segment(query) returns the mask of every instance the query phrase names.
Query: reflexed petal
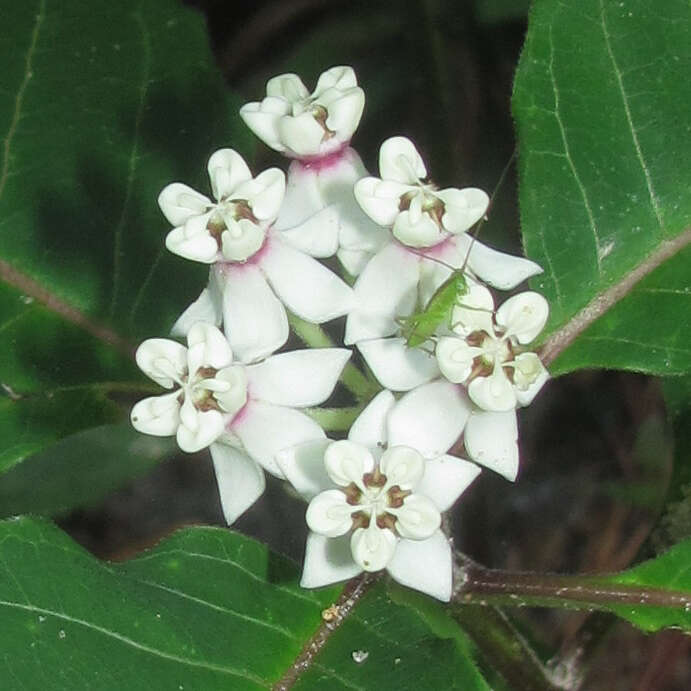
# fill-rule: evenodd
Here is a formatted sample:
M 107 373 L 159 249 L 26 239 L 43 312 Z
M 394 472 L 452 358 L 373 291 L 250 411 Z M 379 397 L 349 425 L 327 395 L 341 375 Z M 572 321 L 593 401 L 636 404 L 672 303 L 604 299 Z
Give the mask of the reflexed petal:
M 452 586 L 452 560 L 451 549 L 448 541 L 441 531 L 436 531 L 429 539 L 421 541 L 404 539 L 400 540 L 393 558 L 386 569 L 393 579 L 402 585 L 412 588 L 432 596 L 442 601 L 448 602 L 451 598 Z
M 300 583 L 301 587 L 314 588 L 349 579 L 359 574 L 362 570 L 353 560 L 350 545 L 350 539 L 348 535 L 338 538 L 329 538 L 310 532 L 307 539 L 302 577 Z
M 407 347 L 403 338 L 385 338 L 360 341 L 357 346 L 375 376 L 383 387 L 396 391 L 408 391 L 439 376 L 439 370 L 436 360 L 425 351 L 419 348 L 411 348 Z
M 514 384 L 517 401 L 520 406 L 528 406 L 549 378 L 549 374 L 535 353 L 528 352 L 519 355 L 515 358 L 514 375 Z
M 234 198 L 246 199 L 255 217 L 261 221 L 272 222 L 277 216 L 285 195 L 285 174 L 279 168 L 270 168 L 259 174 L 256 178 L 249 180 L 237 188 Z
M 405 499 L 402 507 L 392 512 L 397 517 L 395 526 L 398 533 L 402 538 L 421 540 L 429 538 L 438 530 L 441 524 L 441 515 L 434 503 L 428 497 L 415 493 Z
M 395 398 L 390 391 L 384 390 L 375 396 L 352 424 L 347 438 L 353 442 L 367 447 L 371 451 L 387 441 L 386 430 L 386 420 L 389 413 L 395 404 Z
M 515 412 L 490 412 L 478 410 L 473 412 L 466 426 L 464 434 L 465 447 L 471 459 L 513 481 L 517 476 L 519 458 L 517 441 L 518 433 Z
M 220 282 L 223 287 L 223 304 L 224 328 L 236 359 L 241 362 L 251 362 L 266 356 L 278 349 L 286 342 L 289 332 L 287 317 L 283 306 L 270 288 L 259 268 L 253 265 L 228 265 L 220 269 Z
M 393 446 L 386 450 L 380 460 L 380 470 L 387 478 L 387 485 L 392 486 L 397 485 L 406 490 L 416 487 L 425 473 L 425 460 L 418 451 L 412 448 L 403 446 Z
M 371 521 L 369 528 L 359 528 L 352 534 L 350 542 L 353 559 L 363 570 L 370 572 L 379 571 L 387 566 L 394 554 L 398 541 L 397 537 L 388 529 L 382 529 L 378 528 L 375 521 Z
M 419 258 L 396 244 L 391 243 L 378 252 L 370 261 L 360 275 L 354 287 L 357 306 L 348 316 L 344 341 L 346 345 L 367 339 L 384 337 L 395 333 L 398 328 L 396 317 L 410 314 L 414 307 L 416 299 L 416 289 L 419 276 Z
M 318 154 L 325 134 L 322 127 L 309 110 L 297 116 L 283 116 L 278 122 L 278 130 L 281 142 L 298 156 L 308 156 Z
M 425 165 L 413 143 L 408 138 L 398 136 L 387 139 L 380 148 L 379 161 L 379 169 L 382 179 L 395 181 L 410 185 L 417 184 L 418 180 L 426 177 L 427 173 Z
M 325 451 L 331 440 L 323 438 L 306 442 L 280 450 L 275 457 L 276 462 L 286 478 L 304 498 L 308 501 L 321 492 L 333 487 L 333 483 L 326 471 L 324 460 Z
M 277 232 L 280 240 L 296 249 L 313 257 L 323 258 L 333 256 L 338 249 L 340 221 L 340 209 L 335 205 L 331 205 L 314 214 L 296 227 L 289 228 Z
M 143 341 L 137 349 L 135 357 L 138 367 L 150 378 L 165 388 L 172 388 L 175 383 L 180 383 L 180 379 L 187 374 L 187 348 L 175 341 L 159 338 L 154 338 Z
M 219 200 L 231 197 L 235 197 L 234 192 L 235 188 L 242 183 L 252 179 L 252 175 L 242 156 L 232 149 L 225 148 L 217 151 L 210 157 L 207 168 L 214 197 Z
M 179 413 L 180 405 L 178 400 L 179 391 L 163 395 L 145 398 L 134 405 L 130 415 L 132 425 L 139 432 L 157 436 L 171 436 L 175 434 L 180 423 Z
M 360 509 L 347 503 L 345 493 L 340 490 L 332 489 L 320 493 L 310 501 L 306 514 L 306 520 L 308 527 L 314 532 L 332 538 L 346 534 L 352 527 L 352 513 Z
M 288 168 L 284 200 L 277 219 L 274 225 L 274 229 L 284 230 L 294 228 L 324 208 L 326 203 L 319 184 L 318 171 L 298 160 L 293 160 Z
M 410 211 L 403 211 L 398 214 L 395 220 L 392 231 L 394 236 L 401 242 L 409 247 L 420 248 L 429 247 L 437 244 L 443 241 L 447 236 L 446 232 L 437 225 L 428 214 L 423 213 L 415 223 L 412 213 L 412 205 Z
M 479 349 L 468 345 L 463 339 L 455 337 L 443 337 L 438 340 L 435 352 L 439 367 L 444 377 L 450 381 L 456 383 L 463 383 L 471 373 L 474 359 L 479 353 Z
M 198 451 L 208 446 L 219 438 L 224 430 L 225 424 L 223 415 L 219 412 L 215 410 L 203 412 L 197 411 L 195 427 L 189 427 L 181 421 L 181 424 L 177 431 L 177 442 L 181 450 L 190 453 Z
M 471 410 L 471 405 L 458 386 L 443 380 L 439 380 L 418 387 L 401 398 L 388 416 L 388 441 L 390 446 L 404 445 L 416 449 L 426 458 L 434 458 L 446 452 L 456 441 L 462 432 Z
M 352 351 L 342 348 L 324 348 L 316 349 L 292 351 L 271 356 L 262 362 L 245 368 L 252 398 L 279 405 L 298 407 L 312 406 L 321 403 L 330 396 Z
M 244 366 L 232 366 L 219 370 L 214 381 L 218 383 L 225 383 L 229 384 L 229 389 L 224 391 L 215 391 L 213 395 L 216 400 L 224 412 L 232 416 L 239 412 L 247 402 L 248 398 L 247 391 L 247 379 Z
M 327 98 L 319 99 L 328 109 L 328 115 L 325 124 L 331 131 L 335 132 L 340 141 L 345 142 L 350 140 L 360 121 L 364 107 L 365 99 L 364 91 L 360 88 L 355 87 L 344 93 L 338 98 L 327 103 Z
M 381 226 L 388 227 L 392 226 L 400 211 L 400 196 L 410 190 L 409 186 L 396 182 L 381 179 L 374 177 L 365 177 L 357 182 L 353 189 L 356 200 L 369 217 Z
M 468 394 L 472 401 L 481 408 L 488 411 L 505 412 L 515 409 L 517 403 L 514 388 L 507 376 L 502 366 L 495 366 L 493 373 L 488 376 L 478 376 L 468 384 Z
M 477 241 L 473 241 L 467 234 L 460 234 L 456 236 L 459 249 L 466 252 L 470 249 L 468 265 L 475 275 L 491 286 L 503 290 L 510 290 L 528 278 L 542 272 L 542 267 L 527 259 L 510 255 L 490 248 Z
M 451 319 L 453 331 L 461 336 L 466 336 L 475 331 L 483 331 L 489 334 L 494 334 L 493 327 L 494 302 L 491 292 L 484 286 L 474 282 L 469 282 L 467 295 L 462 296 L 461 305 L 454 307 Z
M 268 80 L 266 87 L 267 96 L 281 98 L 291 103 L 308 98 L 309 92 L 298 75 L 293 73 L 286 73 L 274 77 Z
M 233 360 L 233 355 L 230 347 L 223 333 L 216 327 L 210 323 L 199 322 L 191 327 L 187 335 L 188 345 L 187 359 L 188 363 L 188 370 L 192 375 L 201 367 L 210 366 L 216 369 L 220 369 L 229 366 Z
M 184 184 L 180 183 L 173 183 L 166 186 L 159 195 L 158 204 L 167 220 L 174 226 L 183 226 L 191 217 L 205 214 L 213 205 L 210 199 Z
M 489 203 L 489 197 L 484 191 L 476 188 L 468 188 L 462 189 L 449 188 L 435 193 L 435 195 L 443 201 L 445 206 L 442 222 L 445 229 L 455 234 L 466 231 L 482 218 L 487 210 Z
M 496 323 L 506 329 L 505 337 L 514 337 L 522 344 L 526 344 L 534 340 L 544 327 L 549 313 L 549 306 L 545 298 L 536 292 L 526 291 L 513 296 L 508 299 L 496 310 Z
M 356 75 L 352 67 L 348 66 L 335 66 L 323 72 L 319 78 L 317 84 L 313 93 L 313 97 L 317 97 L 327 89 L 333 88 L 343 90 L 357 86 L 357 80 Z
M 208 264 L 216 262 L 218 255 L 218 243 L 211 235 L 206 228 L 210 213 L 203 216 L 194 217 L 188 220 L 185 226 L 176 227 L 168 233 L 165 239 L 166 248 L 173 253 L 186 259 Z
M 231 218 L 226 220 L 227 229 L 221 233 L 222 252 L 224 259 L 237 262 L 244 262 L 255 254 L 263 245 L 265 238 L 265 231 L 263 227 L 243 218 L 237 221 Z
M 324 461 L 327 473 L 338 486 L 346 487 L 353 482 L 362 489 L 364 474 L 372 471 L 374 467 L 374 458 L 367 448 L 348 440 L 341 440 L 330 443 L 325 452 Z
M 197 322 L 207 322 L 215 325 L 220 326 L 222 318 L 221 304 L 213 298 L 211 291 L 207 288 L 205 288 L 195 302 L 190 305 L 175 322 L 171 330 L 171 335 L 176 336 L 186 336 L 190 328 Z
M 272 405 L 251 399 L 242 412 L 231 423 L 230 428 L 242 442 L 248 454 L 270 472 L 281 479 L 283 475 L 275 459 L 275 455 L 283 449 L 309 441 L 325 438 L 324 432 L 318 424 L 302 412 L 289 408 Z
M 261 267 L 275 292 L 291 312 L 308 321 L 315 323 L 321 323 L 346 314 L 353 306 L 354 298 L 352 289 L 333 272 L 313 258 L 294 249 L 274 238 L 261 259 Z
M 282 144 L 278 131 L 278 121 L 287 111 L 287 104 L 281 102 L 281 108 L 274 107 L 278 99 L 265 98 L 263 102 L 254 102 L 246 104 L 240 109 L 239 114 L 245 123 L 253 133 L 272 149 L 283 153 L 286 147 Z
M 424 476 L 416 488 L 416 492 L 427 497 L 432 500 L 440 512 L 444 512 L 450 509 L 458 498 L 471 484 L 481 471 L 479 466 L 466 460 L 445 454 L 436 458 L 426 461 Z
M 222 509 L 226 522 L 230 525 L 242 514 L 263 494 L 265 487 L 265 477 L 263 469 L 243 452 L 226 444 L 215 443 L 210 446 L 210 450 L 218 486 Z

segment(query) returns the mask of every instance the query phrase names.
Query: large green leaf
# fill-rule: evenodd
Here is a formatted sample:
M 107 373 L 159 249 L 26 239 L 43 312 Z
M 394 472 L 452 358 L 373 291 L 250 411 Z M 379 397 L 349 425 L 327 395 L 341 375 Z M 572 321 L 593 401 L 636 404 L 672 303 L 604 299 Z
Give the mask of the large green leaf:
M 134 561 L 115 565 L 98 562 L 52 525 L 29 519 L 0 522 L 0 607 L 2 611 L 2 678 L 17 688 L 64 689 L 240 689 L 267 688 L 283 676 L 322 622 L 321 612 L 338 597 L 339 588 L 311 591 L 298 589 L 296 567 L 255 542 L 224 529 L 196 528 L 180 531 Z M 297 689 L 392 688 L 487 689 L 470 656 L 469 647 L 449 638 L 437 638 L 430 627 L 410 609 L 390 602 L 383 587 L 375 587 L 330 638 L 313 661 L 298 674 Z M 355 650 L 368 654 L 359 664 L 353 660 Z
M 544 267 L 545 273 L 532 282 L 551 302 L 548 333 L 557 331 L 576 316 L 575 331 L 555 350 L 549 340 L 547 350 L 556 355 L 573 339 L 573 343 L 556 361 L 551 370 L 556 373 L 587 366 L 605 366 L 668 374 L 686 372 L 691 366 L 691 321 L 684 317 L 691 311 L 691 251 L 691 197 L 687 192 L 691 173 L 691 134 L 687 120 L 691 99 L 687 80 L 691 65 L 691 7 L 687 0 L 666 0 L 657 4 L 641 0 L 585 0 L 567 3 L 556 0 L 537 0 L 531 12 L 530 25 L 516 80 L 513 105 L 519 133 L 521 189 L 520 194 L 522 230 L 527 253 Z
M 41 0 L 19 3 L 0 0 L 3 21 L 0 30 L 0 131 L 4 140 L 0 155 L 0 377 L 6 397 L 0 400 L 0 472 L 69 433 L 123 417 L 108 397 L 114 391 L 142 389 L 142 378 L 131 363 L 132 348 L 142 336 L 166 334 L 176 316 L 202 290 L 205 268 L 170 255 L 162 245 L 167 226 L 155 201 L 162 186 L 177 178 L 206 189 L 205 163 L 214 148 L 248 141 L 210 53 L 202 17 L 174 0 L 51 3 Z

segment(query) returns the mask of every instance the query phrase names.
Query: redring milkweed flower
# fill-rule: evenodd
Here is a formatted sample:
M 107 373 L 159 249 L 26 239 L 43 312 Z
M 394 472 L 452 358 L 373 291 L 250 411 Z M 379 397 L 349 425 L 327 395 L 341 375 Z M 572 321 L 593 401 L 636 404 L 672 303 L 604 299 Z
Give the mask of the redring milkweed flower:
M 284 199 L 285 179 L 280 169 L 270 169 L 253 178 L 242 157 L 231 149 L 221 149 L 211 156 L 208 167 L 215 203 L 182 183 L 169 184 L 159 195 L 159 204 L 165 216 L 175 227 L 165 239 L 168 249 L 186 258 L 212 265 L 209 286 L 183 314 L 173 328 L 174 335 L 184 335 L 193 323 L 207 320 L 219 325 L 222 321 L 232 349 L 239 360 L 249 362 L 262 358 L 280 348 L 287 340 L 289 331 L 285 306 L 300 317 L 316 324 L 347 314 L 352 305 L 352 290 L 338 277 L 314 258 L 332 255 L 337 247 L 337 225 L 322 216 L 319 220 L 309 219 L 303 226 L 280 232 L 272 227 Z M 324 212 L 335 215 L 336 209 Z
M 263 469 L 279 477 L 284 477 L 274 459 L 275 453 L 284 447 L 325 437 L 322 428 L 304 413 L 296 409 L 322 403 L 331 394 L 351 353 L 343 347 L 293 351 L 272 356 L 257 364 L 245 365 L 236 361 L 225 337 L 214 325 L 196 322 L 187 335 L 188 347 L 168 339 L 148 339 L 139 346 L 136 355 L 137 363 L 146 375 L 167 389 L 177 387 L 173 392 L 144 399 L 136 404 L 131 411 L 131 422 L 138 431 L 158 436 L 175 436 L 182 451 L 195 452 L 210 446 L 226 521 L 230 524 L 263 493 L 265 484 Z
M 378 394 L 353 424 L 347 441 L 318 440 L 283 450 L 275 458 L 288 479 L 309 502 L 306 519 L 310 529 L 301 584 L 305 587 L 317 587 L 352 577 L 363 571 L 387 570 L 395 580 L 445 601 L 450 600 L 452 584 L 452 561 L 450 544 L 440 529 L 441 512 L 448 510 L 481 470 L 473 464 L 445 453 L 458 436 L 455 396 L 437 396 L 433 389 L 413 391 L 397 402 L 389 390 Z

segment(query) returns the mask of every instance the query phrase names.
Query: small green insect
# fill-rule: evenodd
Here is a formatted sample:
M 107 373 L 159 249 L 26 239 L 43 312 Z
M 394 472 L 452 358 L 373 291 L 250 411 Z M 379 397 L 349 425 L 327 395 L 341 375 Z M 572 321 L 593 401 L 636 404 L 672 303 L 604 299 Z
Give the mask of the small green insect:
M 430 298 L 423 310 L 415 312 L 408 316 L 396 319 L 400 327 L 401 336 L 405 338 L 406 345 L 411 348 L 420 347 L 431 338 L 439 326 L 448 320 L 449 327 L 453 308 L 461 303 L 461 298 L 468 293 L 468 285 L 462 268 L 453 270 L 451 274 L 436 290 Z

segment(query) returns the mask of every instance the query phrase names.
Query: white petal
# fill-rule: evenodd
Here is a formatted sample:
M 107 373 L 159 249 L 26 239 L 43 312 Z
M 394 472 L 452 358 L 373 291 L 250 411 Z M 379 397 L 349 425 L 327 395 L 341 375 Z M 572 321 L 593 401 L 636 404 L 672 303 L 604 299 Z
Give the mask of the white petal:
M 309 166 L 298 160 L 293 160 L 288 168 L 284 200 L 277 219 L 274 225 L 275 229 L 284 230 L 294 228 L 328 205 L 323 196 L 319 183 L 318 171 L 314 167 Z
M 272 106 L 279 100 L 267 98 L 262 103 L 254 102 L 246 104 L 240 109 L 239 114 L 245 123 L 253 133 L 272 149 L 281 152 L 285 152 L 285 146 L 281 143 L 278 128 L 278 122 L 283 115 L 287 112 L 287 104 L 281 101 L 281 108 L 276 108 Z
M 152 338 L 141 343 L 136 352 L 135 357 L 138 367 L 150 378 L 165 388 L 172 388 L 187 372 L 187 349 L 182 344 L 168 339 Z
M 291 103 L 308 98 L 309 92 L 298 75 L 293 73 L 286 73 L 269 79 L 266 85 L 266 90 L 267 96 L 281 98 Z
M 513 296 L 508 299 L 496 310 L 496 323 L 506 329 L 506 337 L 514 336 L 522 344 L 527 344 L 534 340 L 544 327 L 549 313 L 549 306 L 547 300 L 540 294 L 530 291 L 526 291 Z
M 210 157 L 207 168 L 214 197 L 218 200 L 233 196 L 235 188 L 242 183 L 251 179 L 252 175 L 242 156 L 232 149 L 226 148 L 217 151 Z
M 418 248 L 430 247 L 443 241 L 447 236 L 446 232 L 442 229 L 425 213 L 421 214 L 419 218 L 414 219 L 412 215 L 412 207 L 411 210 L 402 211 L 397 216 L 394 223 L 392 231 L 394 236 L 401 242 L 409 247 Z
M 353 560 L 364 570 L 370 572 L 378 571 L 386 567 L 390 562 L 395 552 L 398 541 L 397 537 L 388 529 L 378 528 L 375 521 L 371 521 L 369 528 L 359 528 L 352 534 L 350 543 Z
M 219 281 L 223 288 L 223 304 L 224 326 L 232 351 L 239 362 L 251 362 L 266 356 L 278 349 L 287 341 L 289 330 L 287 318 L 284 307 L 270 288 L 259 268 L 252 264 L 243 265 L 221 265 Z
M 397 485 L 403 489 L 408 490 L 417 486 L 425 472 L 425 460 L 417 450 L 404 446 L 394 446 L 386 450 L 380 460 L 380 470 L 387 478 L 387 483 L 391 486 Z
M 311 112 L 307 111 L 295 117 L 288 115 L 281 117 L 278 123 L 278 131 L 281 142 L 297 156 L 307 156 L 319 154 L 325 133 L 324 129 L 314 117 Z
M 471 410 L 470 404 L 458 386 L 443 380 L 438 380 L 421 386 L 406 394 L 401 398 L 388 416 L 388 440 L 390 446 L 405 445 L 418 450 L 425 458 L 434 458 L 446 452 L 456 441 L 462 432 Z
M 347 503 L 345 494 L 342 490 L 332 489 L 320 493 L 310 501 L 306 514 L 306 521 L 309 528 L 314 532 L 330 538 L 338 537 L 349 532 L 352 526 L 352 513 L 359 509 Z
M 283 406 L 303 407 L 320 404 L 330 396 L 351 353 L 349 350 L 340 348 L 324 348 L 293 351 L 272 356 L 260 363 L 247 367 L 246 371 L 252 398 Z
M 339 249 L 337 253 L 338 258 L 346 272 L 352 276 L 359 276 L 365 268 L 373 255 L 371 252 L 360 250 L 353 250 Z
M 221 369 L 217 374 L 213 382 L 218 386 L 225 384 L 228 388 L 214 391 L 214 397 L 224 412 L 232 416 L 236 414 L 244 407 L 248 400 L 247 387 L 247 378 L 244 366 L 232 366 Z
M 158 203 L 167 220 L 174 226 L 183 226 L 191 217 L 205 214 L 213 204 L 210 199 L 184 184 L 180 183 L 173 183 L 166 186 L 159 195 Z
M 445 454 L 436 458 L 426 461 L 424 475 L 421 481 L 416 488 L 416 493 L 426 496 L 434 502 L 440 512 L 444 512 L 450 509 L 459 497 L 470 485 L 482 470 L 478 465 L 457 457 Z
M 454 308 L 451 319 L 452 329 L 461 336 L 465 336 L 475 331 L 483 331 L 489 334 L 494 334 L 493 327 L 494 302 L 491 292 L 484 286 L 472 281 L 468 281 L 468 293 L 462 299 L 461 304 Z
M 218 243 L 206 228 L 210 213 L 203 216 L 191 217 L 184 226 L 176 227 L 168 233 L 165 239 L 166 248 L 173 253 L 186 259 L 209 264 L 215 262 L 218 256 Z
M 476 188 L 469 188 L 461 189 L 449 188 L 435 193 L 435 195 L 443 201 L 445 206 L 442 222 L 445 229 L 455 234 L 463 232 L 469 229 L 484 216 L 489 204 L 489 197 L 484 191 Z
M 290 311 L 309 322 L 321 323 L 346 314 L 353 306 L 354 299 L 352 289 L 333 272 L 313 258 L 283 243 L 274 236 L 260 260 L 261 266 L 275 292 Z
M 220 412 L 213 410 L 202 412 L 194 410 L 197 414 L 194 426 L 187 426 L 182 419 L 182 414 L 183 410 L 181 410 L 181 423 L 177 431 L 177 442 L 182 451 L 193 453 L 205 448 L 218 439 L 224 431 L 225 424 L 224 417 Z
M 187 334 L 188 348 L 188 370 L 192 375 L 201 367 L 211 366 L 216 369 L 220 369 L 229 366 L 233 360 L 232 351 L 223 333 L 216 327 L 209 323 L 200 322 L 193 325 Z
M 304 498 L 308 501 L 321 492 L 333 487 L 333 483 L 326 471 L 324 460 L 325 451 L 331 440 L 323 438 L 302 443 L 281 450 L 275 455 L 275 459 L 280 469 L 286 478 Z
M 542 272 L 542 267 L 527 259 L 510 255 L 490 248 L 477 241 L 473 242 L 467 234 L 461 234 L 456 236 L 459 249 L 465 252 L 471 247 L 468 262 L 468 266 L 478 277 L 491 286 L 503 290 L 510 290 L 528 278 Z
M 395 333 L 398 327 L 396 317 L 408 315 L 413 310 L 416 300 L 416 289 L 419 276 L 419 257 L 392 243 L 386 246 L 373 257 L 359 277 L 354 287 L 357 306 L 348 316 L 344 341 L 346 345 L 367 339 L 384 337 Z
M 258 401 L 250 400 L 244 409 L 231 423 L 231 429 L 240 439 L 249 455 L 271 473 L 282 479 L 283 475 L 275 459 L 275 455 L 283 449 L 312 440 L 325 438 L 324 433 L 320 426 L 305 414 L 290 408 L 276 406 Z
M 356 200 L 367 215 L 376 223 L 385 227 L 389 227 L 393 225 L 400 211 L 400 196 L 411 189 L 407 186 L 396 182 L 382 180 L 375 177 L 365 177 L 357 182 L 353 189 Z
M 387 139 L 380 148 L 379 161 L 379 169 L 382 179 L 395 181 L 406 184 L 417 184 L 419 179 L 424 179 L 427 175 L 426 167 L 420 155 L 412 142 L 404 137 L 397 136 Z
M 296 227 L 289 228 L 278 233 L 281 240 L 292 247 L 313 257 L 323 258 L 332 256 L 337 252 L 340 223 L 340 210 L 336 205 L 331 205 L 314 214 Z
M 372 451 L 387 441 L 386 430 L 386 420 L 396 401 L 391 391 L 384 390 L 375 396 L 352 424 L 347 438 L 352 442 L 364 446 Z
M 471 373 L 474 359 L 478 353 L 478 349 L 470 346 L 461 338 L 453 337 L 443 337 L 438 340 L 436 347 L 435 353 L 441 372 L 445 378 L 454 383 L 463 383 Z
M 234 197 L 240 199 L 246 199 L 255 217 L 261 221 L 269 223 L 273 222 L 277 216 L 285 195 L 285 174 L 279 168 L 271 168 L 262 172 L 255 178 L 247 181 L 239 186 L 235 192 Z
M 340 486 L 345 487 L 352 483 L 360 487 L 363 483 L 363 474 L 373 471 L 374 463 L 374 458 L 367 448 L 348 440 L 341 440 L 330 443 L 325 452 L 324 461 L 327 472 L 333 482 Z
M 200 295 L 181 315 L 174 324 L 171 330 L 171 335 L 176 336 L 186 336 L 190 328 L 197 322 L 206 322 L 219 326 L 222 319 L 222 313 L 220 301 L 215 300 L 210 290 L 206 287 Z
M 317 84 L 313 93 L 313 97 L 318 97 L 321 93 L 327 89 L 334 88 L 343 90 L 357 86 L 357 80 L 356 75 L 352 67 L 348 66 L 335 66 L 323 72 L 319 78 Z
M 225 220 L 227 229 L 221 233 L 222 252 L 223 258 L 232 262 L 243 262 L 252 257 L 264 245 L 265 231 L 263 227 L 247 219 L 234 220 L 229 218 Z
M 439 370 L 435 358 L 425 351 L 419 348 L 411 348 L 407 347 L 403 338 L 386 338 L 360 341 L 357 346 L 375 376 L 383 387 L 396 391 L 408 391 L 439 376 Z
M 210 447 L 223 512 L 226 522 L 230 525 L 242 514 L 263 494 L 265 487 L 265 475 L 261 467 L 241 451 L 226 444 L 214 443 Z
M 405 499 L 402 507 L 395 511 L 396 521 L 395 526 L 398 533 L 402 538 L 420 540 L 428 539 L 438 530 L 441 524 L 441 514 L 431 499 L 420 494 L 414 493 Z
M 464 434 L 465 446 L 468 454 L 472 460 L 502 475 L 509 480 L 515 480 L 518 470 L 518 446 L 517 441 L 518 433 L 515 412 L 490 412 L 478 410 L 474 411 L 467 423 Z
M 452 560 L 451 551 L 448 541 L 441 531 L 437 531 L 429 539 L 421 541 L 404 539 L 400 540 L 393 558 L 386 569 L 393 579 L 402 585 L 418 590 L 446 602 L 450 601 L 452 589 Z
M 364 91 L 360 87 L 355 87 L 341 94 L 340 98 L 326 102 L 326 97 L 319 100 L 327 106 L 328 115 L 325 123 L 328 129 L 334 132 L 340 141 L 345 142 L 350 140 L 360 121 L 364 107 L 365 101 Z
M 549 374 L 535 353 L 527 352 L 518 355 L 515 359 L 514 374 L 514 384 L 517 401 L 520 406 L 525 406 L 529 405 L 549 378 Z
M 468 386 L 468 395 L 475 404 L 486 411 L 506 412 L 515 409 L 517 402 L 514 388 L 501 366 L 496 366 L 492 374 L 488 376 L 479 376 L 472 380 Z
M 350 545 L 350 539 L 348 535 L 338 538 L 329 538 L 310 532 L 307 539 L 305 557 L 302 576 L 300 583 L 301 587 L 310 588 L 315 588 L 349 579 L 359 574 L 362 570 L 353 560 Z
M 175 434 L 180 423 L 179 412 L 180 408 L 179 397 L 179 390 L 168 394 L 146 398 L 136 403 L 132 409 L 130 417 L 133 427 L 140 432 L 156 436 L 171 436 Z

